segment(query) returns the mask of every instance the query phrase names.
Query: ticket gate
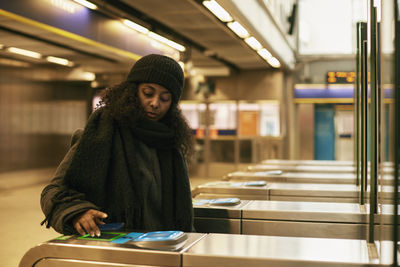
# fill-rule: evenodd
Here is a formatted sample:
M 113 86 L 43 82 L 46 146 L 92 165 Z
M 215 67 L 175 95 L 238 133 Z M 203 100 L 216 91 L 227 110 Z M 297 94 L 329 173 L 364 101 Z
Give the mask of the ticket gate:
M 304 266 L 311 267 L 326 267 L 330 266 L 334 267 L 349 266 L 355 267 L 368 266 L 391 266 L 393 243 L 389 241 L 380 242 L 381 248 L 377 254 L 378 248 L 375 244 L 370 245 L 364 240 L 313 238 L 285 237 L 275 236 L 240 235 L 232 234 L 209 234 L 183 253 L 183 267 L 198 267 L 202 266 L 213 267 L 219 267 L 223 266 L 238 267 L 248 266 L 255 267 L 300 267 Z
M 248 166 L 247 170 L 256 172 L 259 171 L 273 171 L 280 170 L 284 172 L 295 172 L 318 173 L 355 173 L 357 167 L 351 166 L 325 166 L 321 165 L 315 166 L 304 166 L 300 165 L 296 166 L 286 165 L 280 166 L 282 165 L 260 164 Z M 393 174 L 394 170 L 393 167 L 385 166 L 387 167 L 382 167 L 382 172 L 386 174 Z
M 325 167 L 334 166 L 354 166 L 354 161 L 346 161 L 326 160 L 295 160 L 275 159 L 267 159 L 269 160 L 264 160 L 260 162 L 263 164 L 277 165 L 284 166 L 327 166 Z
M 311 237 L 322 238 L 364 239 L 367 237 L 368 223 L 368 205 L 361 205 L 353 203 L 329 203 L 307 202 L 264 201 L 252 201 L 242 210 L 242 234 L 276 235 L 283 236 Z M 375 223 L 382 221 L 382 226 L 376 225 L 375 231 L 381 236 L 383 240 L 392 240 L 392 210 L 392 205 L 382 205 L 382 211 L 376 215 Z M 382 233 L 378 232 L 382 229 Z
M 237 198 L 218 198 L 216 199 L 193 199 L 194 215 L 194 226 L 197 232 L 208 233 L 228 233 L 241 234 L 241 225 L 242 209 L 250 202 L 247 200 L 241 200 Z M 215 200 L 220 201 L 216 205 L 214 200 Z
M 245 181 L 254 180 L 262 180 L 267 182 L 290 183 L 306 183 L 329 184 L 356 184 L 356 178 L 355 174 L 349 173 L 303 173 L 275 171 L 251 172 L 236 171 L 228 174 L 222 178 L 225 180 Z M 385 185 L 393 185 L 393 175 L 387 174 L 383 175 L 382 184 Z
M 382 185 L 384 186 L 378 186 L 378 198 L 381 198 L 381 203 L 392 204 L 394 203 L 394 187 L 392 186 L 386 185 L 388 186 Z M 367 195 L 367 198 L 369 198 L 369 192 Z M 368 187 L 368 192 L 369 190 L 369 185 Z
M 326 202 L 349 203 L 359 203 L 360 191 L 360 187 L 355 185 L 345 184 L 315 184 L 285 183 L 267 183 L 264 181 L 238 182 L 232 181 L 217 181 L 197 186 L 192 192 L 192 198 L 197 199 L 230 198 L 235 197 L 245 200 L 269 200 L 290 201 L 313 202 Z M 388 204 L 394 202 L 393 186 L 378 186 L 378 190 L 381 201 L 380 203 Z M 365 195 L 365 202 L 369 203 L 369 186 Z
M 345 184 L 311 184 L 289 183 L 270 183 L 268 188 L 269 192 L 269 200 L 294 201 L 328 202 L 359 203 L 360 186 Z M 381 203 L 388 204 L 394 202 L 393 186 L 383 185 L 385 186 L 378 186 L 378 191 L 381 199 Z M 369 203 L 369 187 L 368 185 L 365 201 Z
M 289 183 L 269 183 L 269 200 L 290 201 L 315 202 L 332 202 L 355 203 L 359 203 L 359 194 L 360 190 L 359 186 L 348 184 L 311 184 Z
M 368 221 L 368 205 L 361 205 L 353 203 L 311 202 L 304 202 L 261 200 L 243 201 L 228 206 L 223 206 L 217 207 L 206 204 L 194 205 L 195 213 L 195 226 L 199 227 L 198 231 L 206 233 L 224 233 L 247 234 L 304 237 L 327 238 L 358 239 L 365 239 L 367 235 Z M 378 213 L 374 222 L 381 222 L 384 224 L 376 227 L 376 232 L 382 231 L 382 239 L 389 240 L 392 236 L 392 205 L 381 205 L 382 212 Z M 193 202 L 210 201 L 206 199 L 202 200 L 196 198 Z
M 192 197 L 195 198 L 206 199 L 219 198 L 223 197 L 225 198 L 238 197 L 243 200 L 269 200 L 268 191 L 268 184 L 264 181 L 249 181 L 245 182 L 223 181 L 216 181 L 197 186 L 196 188 L 192 190 Z
M 290 183 L 317 183 L 340 184 L 356 184 L 356 178 L 354 174 L 348 174 L 350 173 L 342 174 L 320 173 L 299 173 L 291 172 L 273 171 L 251 172 L 236 171 L 228 174 L 224 177 L 224 180 L 235 180 L 239 181 L 258 180 L 263 180 L 267 182 Z
M 24 267 L 28 266 L 32 267 L 55 266 L 60 267 L 107 266 L 136 267 L 141 266 L 155 267 L 159 266 L 196 267 L 206 266 L 211 267 L 229 266 L 234 267 L 250 266 L 254 267 L 269 266 L 275 267 L 280 266 L 292 267 L 305 266 L 317 267 L 324 266 L 328 267 L 367 266 L 390 266 L 393 248 L 393 244 L 388 241 L 381 241 L 379 247 L 374 244 L 367 245 L 365 240 L 314 238 L 227 234 L 213 234 L 183 233 L 186 237 L 184 244 L 180 248 L 172 250 L 165 249 L 138 248 L 129 241 L 121 243 L 115 240 L 135 238 L 133 233 L 120 233 L 104 233 L 106 238 L 100 239 L 72 236 L 64 236 L 38 245 L 27 252 L 22 259 L 19 266 Z
M 248 172 L 249 171 L 267 171 L 280 170 L 286 172 L 296 172 L 319 173 L 354 173 L 356 169 L 355 168 L 354 166 L 329 166 L 329 167 L 321 165 L 322 166 L 304 166 L 300 165 L 296 166 L 286 165 L 280 166 L 282 165 L 261 164 L 257 164 L 255 165 L 251 165 L 247 167 Z
M 181 257 L 181 253 L 199 240 L 204 237 L 204 234 L 196 233 L 185 233 L 177 231 L 166 231 L 162 232 L 153 232 L 152 241 L 142 233 L 130 232 L 103 232 L 100 237 L 80 236 L 63 236 L 38 245 L 27 252 L 20 261 L 19 267 L 45 267 L 49 266 L 66 267 L 77 266 L 81 267 L 86 266 L 167 266 L 182 266 Z
M 265 160 L 261 161 L 261 164 L 273 165 L 286 166 L 323 166 L 327 167 L 334 166 L 355 166 L 355 162 L 353 161 L 348 161 L 326 160 L 297 160 L 277 159 L 267 159 L 269 160 Z M 385 167 L 394 167 L 393 162 L 382 162 L 381 164 Z
M 246 186 L 246 182 L 224 181 L 219 181 L 197 186 L 192 192 L 192 197 L 196 199 L 206 199 L 226 197 L 237 197 L 243 200 L 272 200 L 295 201 L 329 202 L 336 202 L 359 203 L 359 187 L 355 185 L 345 184 L 310 184 L 288 183 L 267 183 L 264 181 L 253 181 L 250 183 L 263 182 L 265 184 L 259 183 L 259 186 Z M 385 194 L 390 198 L 392 194 Z
M 276 235 L 281 236 L 313 237 L 322 238 L 334 238 L 357 239 L 365 238 L 367 231 L 367 224 L 368 220 L 367 211 L 354 203 L 332 203 L 277 201 L 252 201 L 243 209 L 242 218 L 242 234 Z

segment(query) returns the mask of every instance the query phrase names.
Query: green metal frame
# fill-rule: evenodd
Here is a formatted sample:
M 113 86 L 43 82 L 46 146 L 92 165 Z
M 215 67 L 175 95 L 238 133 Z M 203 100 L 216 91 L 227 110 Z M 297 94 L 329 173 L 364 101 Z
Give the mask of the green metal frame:
M 371 163 L 370 168 L 370 192 L 369 229 L 368 242 L 373 244 L 374 240 L 374 227 L 375 223 L 374 216 L 377 212 L 377 157 L 378 153 L 377 146 L 378 129 L 377 125 L 378 120 L 377 111 L 377 47 L 377 38 L 378 40 L 377 31 L 377 11 L 373 0 L 371 0 L 371 10 L 370 34 L 371 38 L 370 65 L 370 86 L 371 108 L 371 124 L 370 143 L 370 147 L 371 151 L 370 156 Z
M 367 165 L 368 157 L 368 146 L 367 142 L 368 122 L 368 75 L 367 60 L 368 56 L 367 43 L 366 39 L 362 41 L 361 56 L 361 135 L 360 151 L 361 159 L 361 173 L 360 196 L 360 203 L 361 205 L 365 204 L 365 194 L 367 186 L 367 171 L 368 163 Z M 364 25 L 363 29 L 366 33 L 366 24 L 362 24 Z
M 355 107 L 354 111 L 355 111 L 354 117 L 356 118 L 355 127 L 355 131 L 356 133 L 354 142 L 355 144 L 355 155 L 354 160 L 355 158 L 356 174 L 356 186 L 360 185 L 360 84 L 361 80 L 360 77 L 361 69 L 360 71 L 361 63 L 360 65 L 361 57 L 361 22 L 357 22 L 357 39 L 356 62 L 356 74 L 354 98 Z
M 394 7 L 395 29 L 395 38 L 394 73 L 395 83 L 394 88 L 395 100 L 394 129 L 395 133 L 394 134 L 394 184 L 394 198 L 393 231 L 393 266 L 398 266 L 398 255 L 397 257 L 398 249 L 398 230 L 399 222 L 398 217 L 399 193 L 398 189 L 399 185 L 399 175 L 400 153 L 400 20 L 399 7 L 400 3 L 396 0 L 394 0 Z

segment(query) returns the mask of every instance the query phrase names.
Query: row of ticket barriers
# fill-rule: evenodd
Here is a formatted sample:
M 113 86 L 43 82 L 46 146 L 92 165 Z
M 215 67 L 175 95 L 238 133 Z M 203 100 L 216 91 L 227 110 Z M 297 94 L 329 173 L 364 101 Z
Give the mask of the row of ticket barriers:
M 266 161 L 259 165 L 249 166 L 247 171 L 229 173 L 223 180 L 204 184 L 197 187 L 192 191 L 195 209 L 196 223 L 195 228 L 203 232 L 213 232 L 243 234 L 273 235 L 293 237 L 331 238 L 354 239 L 366 239 L 369 219 L 369 204 L 360 205 L 360 186 L 356 186 L 356 177 L 353 162 L 339 162 L 315 161 L 315 166 L 311 165 L 314 161 L 285 161 Z M 386 162 L 385 173 L 379 193 L 381 200 L 380 210 L 375 216 L 376 228 L 375 232 L 382 240 L 391 240 L 393 227 L 393 166 Z M 215 204 L 210 206 L 205 199 L 222 199 L 238 200 L 238 203 L 216 208 Z
M 63 267 L 76 266 L 254 266 L 393 266 L 393 254 L 398 252 L 393 250 L 393 165 L 385 162 L 380 191 L 381 204 L 375 216 L 375 232 L 378 242 L 372 243 L 367 242 L 369 215 L 368 201 L 363 205 L 359 204 L 359 187 L 355 181 L 356 177 L 353 162 L 347 161 L 313 161 L 269 160 L 257 165 L 250 166 L 244 171 L 231 173 L 217 181 L 200 185 L 192 190 L 196 233 L 184 233 L 177 231 L 142 233 L 122 231 L 103 231 L 100 238 L 93 238 L 89 236 L 62 236 L 39 245 L 28 251 L 20 262 L 20 266 L 59 266 Z

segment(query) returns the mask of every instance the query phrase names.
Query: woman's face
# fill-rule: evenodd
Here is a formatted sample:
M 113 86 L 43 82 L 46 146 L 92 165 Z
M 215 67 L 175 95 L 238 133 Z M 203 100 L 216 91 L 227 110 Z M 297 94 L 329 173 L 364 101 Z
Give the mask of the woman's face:
M 145 112 L 145 114 L 150 120 L 158 121 L 163 118 L 168 111 L 171 105 L 172 101 L 172 97 L 170 92 L 164 87 L 160 85 L 152 83 L 141 83 L 138 87 L 138 96 L 141 104 Z

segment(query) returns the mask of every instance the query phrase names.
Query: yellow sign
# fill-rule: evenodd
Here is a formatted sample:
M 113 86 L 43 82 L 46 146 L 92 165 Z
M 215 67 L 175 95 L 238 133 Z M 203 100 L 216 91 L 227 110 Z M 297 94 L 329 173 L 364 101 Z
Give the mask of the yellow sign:
M 354 83 L 355 79 L 355 72 L 350 72 L 340 71 L 334 72 L 332 71 L 327 73 L 327 83 Z

